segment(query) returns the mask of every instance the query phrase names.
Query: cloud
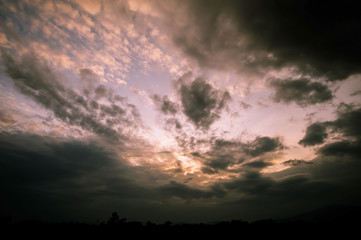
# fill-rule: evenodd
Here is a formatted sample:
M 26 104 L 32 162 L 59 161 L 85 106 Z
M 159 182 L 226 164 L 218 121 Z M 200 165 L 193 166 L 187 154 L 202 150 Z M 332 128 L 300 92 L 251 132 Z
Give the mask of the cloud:
M 246 215 L 262 212 L 261 216 L 277 216 L 281 217 L 289 216 L 291 211 L 295 215 L 322 207 L 335 204 L 358 204 L 361 193 L 357 185 L 361 183 L 361 179 L 357 173 L 361 168 L 358 158 L 348 155 L 334 158 L 319 156 L 312 161 L 313 164 L 302 164 L 300 168 L 298 163 L 285 170 L 268 174 L 263 174 L 253 171 L 243 173 L 236 179 L 230 180 L 220 185 L 227 191 L 228 196 L 235 192 L 241 193 L 241 197 L 237 200 L 229 203 L 233 210 Z M 280 209 L 274 210 L 275 206 L 280 206 Z
M 182 124 L 180 123 L 178 119 L 174 118 L 171 118 L 167 120 L 166 123 L 168 126 L 175 126 L 175 128 L 179 130 L 180 129 L 182 128 Z
M 227 140 L 217 139 L 213 142 L 210 143 L 210 150 L 201 154 L 198 152 L 192 153 L 193 156 L 200 158 L 204 165 L 202 172 L 206 174 L 214 174 L 220 171 L 237 172 L 242 172 L 247 171 L 248 168 L 264 168 L 273 164 L 264 160 L 256 159 L 257 157 L 283 149 L 283 145 L 279 138 L 262 137 L 258 136 L 252 141 L 248 142 L 244 142 L 240 140 L 229 141 Z
M 120 96 L 114 96 L 113 92 L 102 85 L 98 85 L 94 90 L 94 94 L 88 89 L 81 95 L 75 91 L 62 85 L 61 82 L 63 77 L 58 74 L 45 64 L 34 54 L 29 54 L 24 56 L 19 60 L 9 55 L 7 52 L 3 52 L 2 56 L 5 67 L 5 71 L 9 77 L 13 80 L 15 86 L 20 92 L 34 100 L 47 109 L 53 112 L 57 118 L 70 125 L 79 126 L 84 130 L 89 131 L 98 135 L 118 140 L 127 138 L 121 131 L 121 129 L 114 127 L 124 124 L 128 126 L 135 126 L 139 127 L 140 120 L 138 112 L 134 105 L 123 102 L 121 107 L 114 103 Z M 85 70 L 80 72 L 81 78 L 92 76 L 95 74 Z M 104 103 L 97 103 L 97 98 L 105 98 L 110 102 L 110 106 Z
M 183 184 L 173 181 L 170 182 L 170 183 L 159 188 L 160 193 L 167 197 L 171 197 L 173 196 L 178 197 L 184 199 L 191 199 L 208 198 L 213 197 L 215 194 L 210 191 L 205 191 L 193 188 L 188 187 L 187 185 Z
M 340 142 L 334 145 L 334 147 L 339 148 L 346 148 L 351 147 L 350 150 L 352 150 L 352 145 L 353 144 L 349 145 L 348 141 L 355 142 L 353 141 L 361 139 L 361 128 L 359 122 L 361 115 L 361 109 L 357 108 L 353 105 L 349 105 L 342 103 L 338 107 L 339 109 L 337 113 L 338 118 L 334 121 L 318 122 L 312 124 L 307 127 L 305 137 L 298 142 L 304 146 L 312 146 L 324 143 L 328 136 L 327 129 L 332 129 L 331 134 L 340 133 L 347 140 L 344 142 Z M 327 147 L 324 151 L 328 152 Z M 333 147 L 330 148 L 333 149 Z
M 288 160 L 282 163 L 283 165 L 288 166 L 294 167 L 297 166 L 301 166 L 305 164 L 311 164 L 313 163 L 308 161 L 296 159 L 291 159 L 289 160 Z
M 197 153 L 203 160 L 205 167 L 201 169 L 203 173 L 208 174 L 213 174 L 218 172 L 218 170 L 230 171 L 230 167 L 241 164 L 244 160 L 244 152 L 242 148 L 243 143 L 239 141 L 229 141 L 218 139 L 213 143 L 211 143 L 211 149 L 203 154 Z
M 165 114 L 171 114 L 173 115 L 177 113 L 178 109 L 178 105 L 170 100 L 168 96 L 164 95 L 162 99 L 162 97 L 156 94 L 155 94 L 151 97 L 153 101 L 159 109 L 159 110 Z
M 356 91 L 350 94 L 350 96 L 352 96 L 361 95 L 361 90 L 357 90 L 359 91 Z
M 253 107 L 249 104 L 243 101 L 238 102 L 240 103 L 241 108 L 245 109 L 246 110 L 251 108 Z
M 351 105 L 342 104 L 339 106 L 338 119 L 336 120 L 332 123 L 332 127 L 336 130 L 342 132 L 344 135 L 352 137 L 361 138 L 361 127 L 359 123 L 359 121 L 361 117 L 361 108 L 355 108 L 355 107 Z
M 305 136 L 304 137 L 304 138 L 299 141 L 299 145 L 300 144 L 304 146 L 313 146 L 315 145 L 324 143 L 324 142 L 328 135 L 326 129 L 326 127 L 324 123 L 314 123 L 307 127 Z
M 361 35 L 358 30 L 361 20 L 357 13 L 357 7 L 355 3 L 349 1 L 343 2 L 332 2 L 325 4 L 301 1 L 294 1 L 290 2 L 278 1 L 267 2 L 261 1 L 214 1 L 205 3 L 201 1 L 175 1 L 171 2 L 178 8 L 167 8 L 165 4 L 157 2 L 153 6 L 160 14 L 175 45 L 202 67 L 241 71 L 252 70 L 267 73 L 267 69 L 281 69 L 285 67 L 293 67 L 303 74 L 319 77 L 325 77 L 329 80 L 338 80 L 345 79 L 350 75 L 360 73 L 361 69 L 361 49 L 358 44 L 361 39 Z
M 322 84 L 318 82 L 311 82 L 309 79 L 303 78 L 302 79 L 290 80 L 285 80 L 275 79 L 271 80 L 270 85 L 272 87 L 275 89 L 275 94 L 273 97 L 274 101 L 279 102 L 289 103 L 294 102 L 300 106 L 304 106 L 311 105 L 319 103 L 323 103 L 332 99 L 333 97 L 331 91 L 327 87 L 327 86 Z
M 224 187 L 227 189 L 232 190 L 236 190 L 240 192 L 252 195 L 260 195 L 264 193 L 270 188 L 274 185 L 274 181 L 271 178 L 262 176 L 259 172 L 253 171 L 249 171 L 251 172 L 247 172 L 242 176 L 238 179 L 231 182 L 224 183 Z
M 83 219 L 90 222 L 99 217 L 108 216 L 111 211 L 119 211 L 125 217 L 135 219 L 182 219 L 183 214 L 174 212 L 181 207 L 185 211 L 191 211 L 199 216 L 209 216 L 213 219 L 222 216 L 230 211 L 229 217 L 249 216 L 253 218 L 272 216 L 287 216 L 314 209 L 327 204 L 351 204 L 357 202 L 361 194 L 359 187 L 361 180 L 359 173 L 361 166 L 358 155 L 330 155 L 323 157 L 322 153 L 309 164 L 305 164 L 301 167 L 293 166 L 284 171 L 268 174 L 260 173 L 258 168 L 249 169 L 232 178 L 220 179 L 211 185 L 199 187 L 160 176 L 156 169 L 129 166 L 116 154 L 100 143 L 89 140 L 85 142 L 68 139 L 57 139 L 35 135 L 0 133 L 0 159 L 2 167 L 0 171 L 0 190 L 7 193 L 0 201 L 0 208 L 6 212 L 26 217 L 56 220 Z M 188 204 L 181 206 L 175 203 L 176 199 L 186 200 Z M 214 213 L 210 215 L 205 214 L 202 210 Z M 223 146 L 231 144 L 223 141 Z M 203 210 L 197 208 L 201 203 Z M 164 181 L 168 183 L 157 183 Z M 213 202 L 208 206 L 209 201 Z
M 210 174 L 211 175 L 217 173 L 218 171 L 208 167 L 202 167 L 201 172 L 202 170 L 202 173 L 206 174 Z
M 16 120 L 10 115 L 4 112 L 0 109 L 0 124 L 4 126 L 11 126 L 15 124 L 16 122 Z
M 257 137 L 255 140 L 245 146 L 245 152 L 249 154 L 254 157 L 256 157 L 264 154 L 265 153 L 270 152 L 284 148 L 279 138 L 261 137 Z
M 226 170 L 227 168 L 240 163 L 244 161 L 243 160 L 242 158 L 238 159 L 236 158 L 231 154 L 225 152 L 221 155 L 220 155 L 212 153 L 207 153 L 211 156 L 207 165 L 214 169 Z
M 6 193 L 0 201 L 0 210 L 23 217 L 32 217 L 44 219 L 73 219 L 77 217 L 84 217 L 83 213 L 92 215 L 92 208 L 95 212 L 112 211 L 102 203 L 104 200 L 116 207 L 111 201 L 117 200 L 123 204 L 131 199 L 140 199 L 139 195 L 145 196 L 152 193 L 133 181 L 136 172 L 113 152 L 93 141 L 63 140 L 36 135 L 0 133 L 0 156 L 2 166 L 0 176 L 1 180 L 0 187 L 1 191 Z
M 196 127 L 200 127 L 206 129 L 215 121 L 220 118 L 220 114 L 221 110 L 225 108 L 228 103 L 231 99 L 230 94 L 226 91 L 215 89 L 211 84 L 207 83 L 204 79 L 200 77 L 195 79 L 191 82 L 191 73 L 187 73 L 177 80 L 176 85 L 177 89 L 180 96 L 183 109 L 183 113 L 187 116 L 190 121 L 195 124 Z
M 261 169 L 267 167 L 272 165 L 273 164 L 268 162 L 262 161 L 252 161 L 254 162 L 250 162 L 244 165 L 252 168 Z
M 361 141 L 349 142 L 351 141 L 343 140 L 345 141 L 340 141 L 327 144 L 321 148 L 320 148 L 318 152 L 323 155 L 326 156 L 340 156 L 347 155 L 360 156 L 361 154 Z
M 226 193 L 217 185 L 202 188 L 178 182 L 174 178 L 163 173 L 161 169 L 154 167 L 131 166 L 108 145 L 91 139 L 86 140 L 62 139 L 22 133 L 12 134 L 1 132 L 0 137 L 0 190 L 6 193 L 0 200 L 0 209 L 2 213 L 22 218 L 50 219 L 52 221 L 75 219 L 92 223 L 95 219 L 104 217 L 113 211 L 120 211 L 123 216 L 135 219 L 146 220 L 172 219 L 177 217 L 166 212 L 155 203 L 160 203 L 166 209 L 173 211 L 179 207 L 166 202 L 174 197 L 184 200 L 194 200 L 201 201 L 205 199 L 224 197 Z M 129 149 L 121 147 L 122 156 L 127 154 Z

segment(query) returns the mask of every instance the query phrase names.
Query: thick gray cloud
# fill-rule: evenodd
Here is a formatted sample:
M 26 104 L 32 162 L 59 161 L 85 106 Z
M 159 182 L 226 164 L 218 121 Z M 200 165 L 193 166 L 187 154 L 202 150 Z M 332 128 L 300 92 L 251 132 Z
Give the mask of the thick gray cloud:
M 154 168 L 150 170 L 145 167 L 128 165 L 123 159 L 106 147 L 102 147 L 101 143 L 93 141 L 62 140 L 36 135 L 0 133 L 0 190 L 4 194 L 0 201 L 0 210 L 2 214 L 6 214 L 21 218 L 33 218 L 54 220 L 58 221 L 76 219 L 93 223 L 97 218 L 106 217 L 113 211 L 117 211 L 125 217 L 146 221 L 147 220 L 171 219 L 175 217 L 166 212 L 159 216 L 159 203 L 165 208 L 171 208 L 167 201 L 171 198 L 175 197 L 185 200 L 197 200 L 224 197 L 226 193 L 219 186 L 215 185 L 207 189 L 201 189 L 181 183 L 170 181 L 166 184 L 157 184 L 154 180 L 168 179 L 172 176 L 165 176 Z M 127 148 L 121 151 L 126 152 Z
M 328 136 L 326 127 L 324 123 L 314 123 L 307 127 L 305 136 L 304 137 L 304 138 L 299 141 L 299 145 L 300 144 L 304 146 L 313 146 L 315 145 L 324 143 L 324 141 L 327 137 Z
M 269 216 L 275 216 L 284 217 L 286 216 L 299 214 L 322 207 L 337 204 L 354 204 L 358 205 L 361 194 L 358 186 L 361 182 L 361 178 L 357 172 L 361 170 L 361 165 L 357 158 L 341 158 L 337 157 L 333 159 L 328 157 L 319 157 L 313 160 L 313 164 L 305 164 L 301 167 L 297 165 L 283 171 L 269 174 L 263 174 L 253 171 L 244 173 L 234 180 L 223 183 L 222 186 L 228 192 L 240 192 L 242 196 L 239 200 L 230 202 L 229 205 L 233 207 L 233 211 L 238 211 L 244 215 L 248 215 L 256 214 L 260 217 Z M 276 206 L 280 208 L 275 209 Z
M 353 74 L 361 73 L 361 48 L 359 44 L 361 37 L 358 27 L 361 22 L 357 9 L 356 3 L 352 1 L 333 1 L 326 3 L 317 3 L 306 1 L 294 1 L 290 2 L 278 0 L 274 1 L 241 1 L 227 0 L 225 1 L 174 1 L 183 7 L 175 9 L 167 8 L 162 3 L 157 3 L 157 8 L 161 10 L 164 14 L 167 25 L 174 42 L 183 52 L 198 62 L 200 66 L 212 68 L 248 70 L 252 69 L 259 72 L 266 71 L 270 68 L 294 67 L 301 73 L 318 77 L 325 77 L 329 80 L 337 80 L 344 79 Z M 178 18 L 182 18 L 181 22 Z
M 254 157 L 259 156 L 265 153 L 275 151 L 283 148 L 283 146 L 279 138 L 261 137 L 257 137 L 255 140 L 245 146 L 245 152 L 249 154 Z
M 280 172 L 268 174 L 260 173 L 260 168 L 254 168 L 241 173 L 238 177 L 222 180 L 205 189 L 170 180 L 167 184 L 153 185 L 154 174 L 158 174 L 140 166 L 133 167 L 126 164 L 114 154 L 96 142 L 82 142 L 74 140 L 56 140 L 52 138 L 33 135 L 0 133 L 0 190 L 5 194 L 0 200 L 0 207 L 3 213 L 24 218 L 35 218 L 55 220 L 63 220 L 76 219 L 81 221 L 94 222 L 97 218 L 106 219 L 112 211 L 118 211 L 120 215 L 131 219 L 144 220 L 189 219 L 219 219 L 241 217 L 245 219 L 252 219 L 263 217 L 289 216 L 330 204 L 352 204 L 357 202 L 361 196 L 359 185 L 361 181 L 359 174 L 361 167 L 358 155 L 344 155 L 336 154 L 323 157 L 323 153 L 310 164 L 304 164 L 302 168 L 296 166 Z M 175 198 L 189 203 L 184 205 L 171 204 Z M 183 215 L 184 211 L 195 214 L 200 218 L 189 218 Z M 207 207 L 207 202 L 215 200 L 211 205 Z M 234 201 L 236 194 L 240 196 L 239 200 Z
M 211 191 L 205 191 L 193 188 L 188 187 L 187 185 L 183 184 L 173 181 L 170 182 L 170 183 L 159 188 L 160 193 L 166 196 L 167 197 L 171 197 L 173 196 L 178 197 L 184 199 L 190 199 L 209 198 L 215 196 L 215 195 L 216 194 Z
M 361 128 L 359 122 L 361 115 L 361 109 L 354 106 L 342 103 L 339 107 L 338 115 L 337 119 L 333 121 L 321 122 L 317 122 L 312 124 L 307 127 L 305 137 L 298 142 L 304 146 L 312 146 L 324 143 L 328 136 L 327 129 L 332 129 L 331 133 L 340 133 L 343 137 L 348 139 L 345 141 L 341 141 L 334 145 L 334 147 L 346 148 L 350 147 L 350 151 L 353 151 L 353 143 L 349 146 L 350 142 L 358 143 L 356 142 L 361 139 Z M 326 152 L 329 150 L 325 150 Z
M 308 79 L 303 78 L 301 79 L 291 80 L 287 80 L 273 79 L 270 83 L 271 87 L 275 88 L 275 94 L 273 98 L 276 102 L 280 102 L 289 103 L 294 102 L 301 106 L 314 105 L 312 104 L 322 103 L 331 100 L 333 96 L 331 92 L 326 85 L 324 85 L 318 82 L 312 82 Z
M 236 190 L 240 192 L 252 195 L 259 195 L 265 192 L 271 187 L 274 185 L 274 181 L 271 178 L 262 176 L 259 172 L 254 171 L 248 172 L 247 172 L 238 179 L 234 181 L 223 184 L 225 188 L 231 190 Z
M 318 150 L 320 151 L 318 152 L 325 156 L 340 156 L 347 155 L 360 156 L 361 154 L 361 140 L 353 142 L 352 141 L 344 140 L 345 141 L 340 141 L 327 144 Z
M 336 131 L 340 131 L 341 132 L 345 135 L 351 137 L 361 138 L 361 128 L 360 124 L 361 114 L 361 108 L 355 108 L 355 107 L 351 105 L 341 104 L 340 109 L 338 113 L 338 119 L 333 122 L 332 126 Z
M 213 174 L 218 173 L 218 170 L 229 171 L 229 167 L 242 163 L 244 161 L 243 156 L 244 154 L 242 148 L 242 143 L 234 141 L 227 141 L 219 139 L 212 143 L 212 148 L 207 152 L 203 154 L 198 153 L 193 153 L 193 157 L 194 156 L 201 158 L 205 165 L 202 169 L 202 172 L 206 174 Z
M 290 166 L 293 167 L 297 166 L 301 166 L 305 164 L 311 164 L 313 163 L 308 161 L 297 159 L 292 159 L 288 160 L 282 163 L 286 166 Z
M 0 176 L 1 180 L 0 187 L 4 194 L 0 201 L 1 213 L 14 215 L 23 218 L 32 218 L 66 220 L 78 218 L 88 220 L 103 216 L 121 206 L 129 205 L 132 201 L 139 200 L 146 196 L 151 197 L 152 193 L 141 185 L 132 180 L 139 170 L 136 171 L 126 164 L 114 154 L 94 141 L 82 142 L 74 140 L 57 140 L 53 138 L 34 135 L 0 133 L 0 159 L 1 163 Z M 114 201 L 120 201 L 118 206 Z M 98 217 L 93 214 L 100 214 Z
M 261 169 L 272 165 L 273 164 L 268 162 L 262 161 L 252 161 L 254 162 L 250 162 L 246 164 L 245 165 L 245 166 L 257 169 Z
M 249 168 L 260 169 L 265 168 L 273 164 L 260 159 L 252 160 L 263 155 L 283 149 L 283 145 L 279 138 L 261 137 L 260 136 L 249 142 L 235 141 L 230 141 L 218 139 L 211 143 L 211 149 L 201 155 L 199 152 L 192 153 L 192 155 L 199 158 L 205 166 L 202 168 L 202 172 L 206 174 L 214 174 L 219 172 L 219 170 L 233 172 L 241 172 L 245 171 Z
M 176 85 L 177 89 L 180 96 L 183 109 L 183 113 L 187 116 L 190 121 L 195 124 L 196 127 L 200 127 L 206 129 L 215 121 L 220 118 L 220 111 L 225 108 L 227 104 L 231 98 L 228 92 L 226 91 L 215 89 L 212 85 L 208 83 L 202 78 L 197 78 L 190 82 L 188 81 L 191 76 L 189 72 L 178 79 Z
M 36 55 L 32 54 L 26 55 L 19 60 L 9 55 L 7 52 L 3 51 L 2 54 L 3 61 L 6 67 L 5 71 L 12 80 L 17 89 L 26 96 L 30 97 L 45 108 L 53 112 L 57 118 L 71 125 L 79 126 L 83 129 L 94 133 L 98 135 L 120 140 L 126 138 L 119 127 L 125 124 L 129 126 L 137 127 L 141 126 L 141 122 L 138 111 L 134 105 L 127 103 L 120 97 L 114 94 L 104 86 L 100 85 L 96 87 L 93 94 L 87 89 L 83 96 L 71 89 L 66 87 L 61 84 L 61 77 L 49 67 L 38 59 Z M 97 103 L 96 99 L 101 97 L 107 97 L 108 102 L 110 102 L 110 106 L 102 103 Z M 80 75 L 90 75 L 89 69 L 86 71 L 82 70 Z
M 166 96 L 166 95 L 162 97 L 156 94 L 152 96 L 152 99 L 153 101 L 159 109 L 159 110 L 165 114 L 176 114 L 178 110 L 178 105 L 170 100 L 168 96 Z
M 201 172 L 202 170 L 202 173 L 206 174 L 210 174 L 211 175 L 217 173 L 218 171 L 208 167 L 202 167 Z

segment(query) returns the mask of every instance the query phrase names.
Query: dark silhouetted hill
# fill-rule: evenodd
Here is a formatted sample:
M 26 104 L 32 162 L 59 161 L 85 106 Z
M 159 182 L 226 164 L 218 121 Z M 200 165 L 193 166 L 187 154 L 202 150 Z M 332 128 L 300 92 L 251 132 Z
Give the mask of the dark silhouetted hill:
M 263 219 L 253 222 L 238 220 L 225 221 L 212 224 L 186 224 L 188 223 L 175 224 L 169 221 L 162 224 L 153 223 L 149 221 L 145 223 L 133 221 L 129 221 L 125 218 L 120 218 L 116 212 L 112 213 L 107 222 L 102 222 L 94 225 L 74 222 L 54 223 L 47 223 L 35 220 L 29 220 L 17 222 L 12 222 L 10 217 L 5 217 L 1 218 L 1 231 L 3 235 L 10 234 L 11 238 L 24 237 L 29 238 L 30 236 L 39 239 L 78 237 L 85 238 L 89 237 L 102 239 L 107 238 L 136 238 L 141 237 L 174 238 L 216 237 L 225 238 L 237 236 L 237 238 L 251 237 L 256 238 L 274 236 L 281 238 L 294 238 L 298 239 L 311 236 L 324 238 L 327 237 L 342 237 L 342 239 L 346 239 L 356 233 L 361 226 L 360 216 L 361 212 L 361 207 L 349 206 L 331 206 L 281 221 L 275 221 L 271 219 Z
M 334 223 L 351 224 L 357 224 L 361 222 L 361 206 L 333 205 L 335 206 L 330 206 L 322 208 L 289 218 L 279 222 L 291 222 L 300 221 L 315 224 L 330 224 Z

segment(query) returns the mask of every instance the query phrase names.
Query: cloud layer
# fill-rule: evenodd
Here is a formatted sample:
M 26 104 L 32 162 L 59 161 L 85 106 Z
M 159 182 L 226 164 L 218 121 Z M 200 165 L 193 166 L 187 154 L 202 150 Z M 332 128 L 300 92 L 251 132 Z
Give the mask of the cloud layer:
M 332 99 L 332 95 L 331 91 L 327 87 L 327 86 L 322 84 L 318 82 L 312 82 L 308 79 L 285 80 L 273 79 L 270 84 L 275 90 L 274 100 L 277 102 L 282 102 L 287 103 L 294 102 L 301 106 L 305 106 L 313 104 L 321 103 L 326 102 Z
M 43 63 L 33 54 L 24 56 L 20 59 L 16 59 L 3 51 L 2 55 L 6 70 L 7 75 L 13 80 L 15 86 L 25 95 L 31 98 L 44 107 L 49 110 L 58 118 L 68 124 L 78 126 L 85 130 L 99 135 L 108 138 L 116 139 L 120 140 L 126 137 L 119 126 L 124 125 L 133 126 L 141 124 L 138 112 L 135 106 L 124 101 L 124 99 L 102 85 L 98 85 L 95 89 L 85 89 L 83 94 L 81 94 L 60 84 L 62 76 L 56 73 L 49 67 Z M 88 70 L 84 73 L 84 69 L 81 73 L 81 78 L 94 78 L 95 74 Z M 98 103 L 98 99 L 106 99 L 109 104 Z
M 352 74 L 360 73 L 360 61 L 361 50 L 358 44 L 361 37 L 358 30 L 360 19 L 357 15 L 355 3 L 349 1 L 340 3 L 335 1 L 325 4 L 300 1 L 287 2 L 281 1 L 266 2 L 262 1 L 234 1 L 230 0 L 219 2 L 188 1 L 184 2 L 174 1 L 174 5 L 181 5 L 182 8 L 168 8 L 161 3 L 156 2 L 155 7 L 159 8 L 165 19 L 174 42 L 182 51 L 197 62 L 201 66 L 209 68 L 218 68 L 228 70 L 252 71 L 262 72 L 268 69 L 280 69 L 286 67 L 294 68 L 302 74 L 317 77 L 324 77 L 328 80 L 344 80 Z
M 352 1 L 319 3 L 304 1 L 198 1 L 182 0 L 156 1 L 128 0 L 60 1 L 5 1 L 0 4 L 0 163 L 0 191 L 6 194 L 0 200 L 0 213 L 17 217 L 95 222 L 97 218 L 105 218 L 115 210 L 123 217 L 134 220 L 207 222 L 232 219 L 281 218 L 333 204 L 360 204 L 360 198 L 361 115 L 360 100 L 361 55 L 358 7 Z

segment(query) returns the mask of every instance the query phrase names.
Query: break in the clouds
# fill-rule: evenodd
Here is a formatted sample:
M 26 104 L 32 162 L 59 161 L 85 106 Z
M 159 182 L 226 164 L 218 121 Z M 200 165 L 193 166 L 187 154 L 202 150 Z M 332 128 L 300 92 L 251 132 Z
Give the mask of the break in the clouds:
M 97 219 L 105 220 L 111 212 L 117 211 L 121 217 L 133 220 L 207 222 L 232 219 L 283 218 L 333 204 L 360 204 L 360 147 L 361 89 L 360 19 L 355 2 L 350 1 L 321 3 L 304 1 L 191 1 L 185 0 L 153 1 L 133 0 L 51 1 L 5 1 L 0 2 L 0 170 L 1 190 L 0 213 L 22 218 L 86 221 L 92 223 Z

